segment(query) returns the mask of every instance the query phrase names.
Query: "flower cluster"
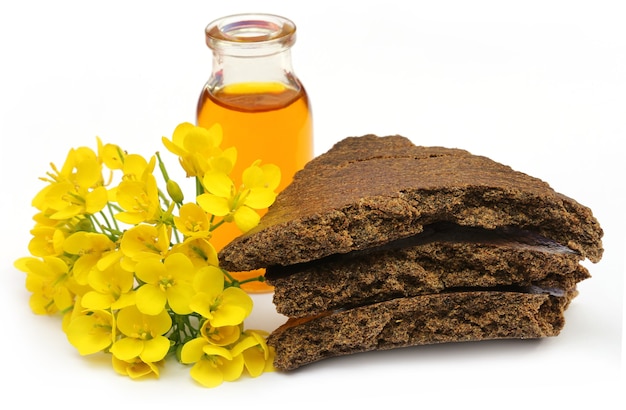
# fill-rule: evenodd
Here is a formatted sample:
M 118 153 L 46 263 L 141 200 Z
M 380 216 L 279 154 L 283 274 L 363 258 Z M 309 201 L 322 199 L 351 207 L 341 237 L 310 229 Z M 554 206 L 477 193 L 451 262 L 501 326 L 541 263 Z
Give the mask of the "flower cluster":
M 267 334 L 263 331 L 244 329 L 243 323 L 253 309 L 252 299 L 228 272 L 220 268 L 217 253 L 211 242 L 212 232 L 224 223 L 235 223 L 243 233 L 258 224 L 259 215 L 255 210 L 267 208 L 275 199 L 281 171 L 275 166 L 253 163 L 244 172 L 241 186 L 236 187 L 230 176 L 237 155 L 236 148 L 221 149 L 222 132 L 218 124 L 209 130 L 183 122 L 175 128 L 171 139 L 163 137 L 162 141 L 168 151 L 176 155 L 187 177 L 195 179 L 195 198 L 187 203 L 179 185 L 171 179 L 158 152 L 148 160 L 141 155 L 125 153 L 118 145 L 98 143 L 97 152 L 85 146 L 70 150 L 61 169 L 53 165 L 43 180 L 47 183 L 35 196 L 32 203 L 37 211 L 28 248 L 30 256 L 15 260 L 15 266 L 26 274 L 26 287 L 31 294 L 30 307 L 35 314 L 63 316 L 62 326 L 70 343 L 83 355 L 105 352 L 111 354 L 113 367 L 118 373 L 135 378 L 151 375 L 158 377 L 161 363 L 170 355 L 191 366 L 190 375 L 201 385 L 211 387 L 237 379 L 246 371 L 252 378 L 272 369 L 273 351 L 265 342 Z M 157 182 L 157 168 L 164 179 L 165 190 L 160 189 Z M 264 280 L 259 276 L 248 281 Z

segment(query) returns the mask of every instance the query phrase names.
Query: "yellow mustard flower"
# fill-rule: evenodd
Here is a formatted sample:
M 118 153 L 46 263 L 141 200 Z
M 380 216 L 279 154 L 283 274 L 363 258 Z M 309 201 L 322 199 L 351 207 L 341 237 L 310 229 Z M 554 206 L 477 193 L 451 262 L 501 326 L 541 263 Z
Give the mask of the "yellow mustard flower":
M 115 333 L 114 317 L 110 312 L 103 310 L 96 310 L 94 311 L 84 311 L 80 314 L 72 318 L 67 326 L 66 333 L 68 340 L 78 351 L 82 355 L 87 355 L 99 352 L 104 351 L 112 345 Z
M 75 181 L 82 186 L 91 186 L 97 184 L 102 179 L 100 162 L 95 152 L 90 147 L 78 147 L 70 150 L 62 167 L 57 176 L 62 179 Z
M 195 238 L 199 237 L 206 238 L 210 238 L 210 221 L 205 211 L 201 207 L 194 203 L 186 203 L 179 209 L 179 216 L 175 216 L 173 219 L 176 227 L 182 234 L 189 238 Z
M 163 224 L 157 226 L 146 224 L 140 224 L 130 228 L 125 232 L 120 241 L 120 249 L 123 255 L 120 262 L 123 268 L 130 271 L 134 271 L 136 263 L 147 258 L 151 258 L 161 260 L 168 254 L 170 248 L 171 232 L 171 228 Z
M 260 165 L 258 160 L 243 172 L 242 179 L 242 186 L 237 190 L 230 176 L 223 172 L 215 171 L 208 172 L 203 179 L 203 185 L 207 192 L 197 196 L 197 203 L 207 212 L 216 216 L 224 217 L 228 221 L 233 220 L 237 226 L 242 232 L 246 232 L 257 225 L 261 217 L 254 209 L 266 209 L 273 203 L 276 197 L 276 192 L 281 176 L 280 169 L 272 164 Z
M 183 253 L 175 253 L 166 257 L 163 262 L 155 259 L 145 259 L 137 263 L 135 270 L 136 277 L 144 283 L 136 292 L 136 303 L 138 308 L 142 313 L 154 315 L 159 314 L 167 305 L 176 313 L 182 315 L 192 313 L 189 304 L 195 291 L 192 284 L 195 268 L 190 260 Z
M 116 325 L 118 330 L 124 337 L 114 342 L 110 350 L 118 359 L 125 361 L 130 361 L 138 358 L 147 363 L 154 363 L 163 359 L 168 352 L 170 345 L 169 339 L 163 335 L 168 332 L 172 324 L 172 321 L 167 311 L 163 310 L 156 315 L 149 315 L 141 313 L 136 306 L 129 306 L 120 310 L 117 315 Z
M 232 326 L 241 324 L 244 320 L 252 312 L 253 302 L 249 295 L 244 291 L 237 287 L 229 287 L 224 290 L 224 277 L 222 271 L 218 268 L 214 266 L 207 266 L 197 271 L 193 281 L 193 285 L 196 292 L 191 301 L 190 306 L 193 311 L 200 314 L 210 322 L 211 326 L 218 328 L 224 326 Z
M 201 337 L 192 340 L 184 344 L 181 350 L 181 362 L 187 364 L 193 364 L 190 374 L 194 380 L 203 386 L 208 387 L 217 387 L 225 381 L 233 381 L 238 379 L 242 375 L 244 368 L 244 360 L 241 355 L 233 356 L 229 350 L 223 347 L 210 344 L 206 339 Z
M 95 214 L 104 208 L 108 200 L 108 196 L 102 176 L 102 167 L 95 154 L 91 149 L 84 147 L 70 150 L 63 166 L 60 171 L 53 166 L 54 173 L 48 173 L 50 179 L 46 179 L 51 183 L 39 192 L 32 201 L 32 205 L 41 211 L 45 212 L 52 219 L 58 220 L 67 219 L 83 214 Z
M 83 214 L 77 216 L 66 220 L 55 220 L 51 218 L 43 212 L 38 212 L 33 217 L 35 224 L 33 229 L 44 228 L 55 228 L 62 232 L 64 236 L 68 236 L 72 233 L 79 231 L 92 231 L 94 227 L 91 220 Z
M 79 284 L 83 285 L 87 284 L 87 278 L 91 270 L 94 269 L 103 256 L 110 252 L 114 252 L 116 248 L 116 244 L 107 236 L 100 233 L 80 231 L 72 234 L 63 241 L 63 250 L 68 253 L 73 255 L 77 255 L 78 259 L 74 262 L 72 272 L 74 277 Z
M 162 363 L 161 361 L 155 363 L 149 362 L 145 362 L 139 358 L 136 358 L 128 360 L 121 360 L 113 355 L 112 358 L 112 366 L 117 373 L 131 378 L 132 379 L 138 379 L 152 375 L 158 378 L 160 374 L 159 367 Z
M 74 301 L 74 295 L 67 286 L 69 278 L 68 275 L 68 265 L 61 259 L 57 257 L 45 257 L 40 259 L 32 257 L 24 257 L 15 261 L 14 266 L 27 274 L 26 281 L 26 288 L 31 292 L 30 303 L 31 310 L 37 314 L 52 314 L 60 311 L 63 312 L 72 308 Z
M 34 228 L 43 227 L 57 228 L 65 232 L 64 226 L 63 222 L 68 222 L 66 221 L 62 221 L 51 219 L 48 215 L 43 212 L 36 212 L 32 219 L 35 223 Z M 70 222 L 69 226 L 73 226 Z M 70 229 L 66 231 L 73 231 Z
M 162 137 L 162 141 L 166 149 L 178 156 L 181 166 L 185 170 L 188 177 L 201 177 L 210 168 L 209 161 L 212 157 L 220 156 L 222 152 L 219 148 L 222 140 L 222 131 L 221 126 L 217 124 L 209 129 L 199 127 L 187 122 L 178 125 L 174 130 L 171 141 L 165 137 Z
M 274 370 L 273 365 L 274 351 L 271 347 L 267 345 L 265 340 L 267 336 L 266 332 L 254 330 L 246 330 L 243 335 L 242 339 L 233 347 L 232 351 L 233 355 L 243 355 L 245 367 L 251 377 L 256 377 L 265 372 Z
M 216 327 L 211 326 L 210 322 L 207 319 L 200 328 L 200 334 L 211 344 L 219 346 L 225 346 L 230 345 L 238 341 L 241 335 L 240 325 Z
M 119 206 L 125 211 L 115 214 L 115 218 L 122 222 L 133 225 L 145 222 L 151 223 L 159 220 L 162 211 L 156 179 L 153 175 L 148 175 L 142 180 L 123 180 L 117 187 L 115 194 L 115 198 Z
M 65 237 L 63 231 L 52 226 L 36 226 L 30 231 L 32 237 L 28 245 L 28 249 L 31 255 L 36 256 L 60 256 L 63 252 L 63 244 Z
M 34 199 L 32 205 L 38 209 L 45 212 L 52 219 L 60 220 L 67 219 L 84 214 L 95 214 L 104 208 L 108 199 L 107 189 L 101 186 L 88 191 L 80 188 L 70 182 L 64 181 L 51 184 L 42 189 Z
M 219 262 L 216 249 L 210 242 L 208 238 L 189 238 L 183 242 L 175 245 L 171 248 L 171 253 L 183 253 L 190 259 L 196 268 L 200 268 L 209 265 L 218 266 Z
M 221 151 L 221 153 L 212 157 L 208 162 L 208 167 L 206 172 L 210 171 L 214 171 L 223 172 L 227 174 L 230 174 L 236 162 L 237 158 L 237 151 L 235 147 L 231 147 Z
M 135 303 L 135 294 L 132 290 L 134 285 L 134 274 L 122 268 L 120 264 L 116 263 L 111 265 L 104 270 L 96 269 L 92 270 L 88 276 L 88 284 L 93 290 L 86 292 L 81 299 L 81 304 L 85 309 L 96 310 L 112 309 L 117 310 Z
M 117 145 L 109 143 L 103 144 L 100 138 L 96 138 L 97 140 L 98 152 L 98 156 L 103 163 L 111 170 L 120 170 L 123 168 L 125 160 L 125 154 L 121 148 Z
M 165 148 L 177 155 L 184 172 L 194 178 L 194 188 L 204 190 L 192 203 L 185 203 L 182 187 L 170 178 L 158 152 L 152 157 L 129 154 L 114 144 L 105 144 L 97 137 L 97 151 L 84 147 L 70 149 L 61 168 L 51 164 L 51 169 L 42 180 L 47 183 L 32 199 L 36 211 L 28 248 L 31 256 L 15 260 L 15 267 L 25 273 L 26 288 L 30 293 L 30 307 L 35 314 L 59 314 L 62 318 L 61 326 L 69 341 L 82 356 L 101 352 L 110 353 L 115 372 L 135 379 L 150 375 L 159 377 L 160 367 L 169 353 L 176 351 L 183 363 L 192 364 L 191 377 L 201 385 L 211 387 L 239 378 L 245 370 L 253 377 L 272 369 L 274 350 L 265 343 L 267 333 L 244 329 L 243 321 L 252 313 L 253 301 L 245 291 L 226 280 L 227 272 L 219 268 L 218 254 L 211 242 L 213 231 L 223 224 L 233 222 L 244 232 L 259 223 L 258 210 L 266 208 L 276 199 L 275 191 L 280 180 L 280 170 L 272 165 L 261 165 L 258 160 L 243 172 L 240 185 L 236 186 L 230 178 L 238 154 L 235 147 L 221 149 L 222 129 L 218 124 L 209 130 L 183 122 L 174 130 L 171 140 L 163 137 Z M 157 186 L 156 162 L 165 182 L 166 193 Z
M 105 271 L 115 264 L 120 264 L 121 266 L 121 261 L 125 255 L 120 251 L 119 246 L 119 241 L 116 241 L 116 248 L 111 251 L 103 253 L 100 258 L 96 264 L 96 268 L 101 271 Z
M 122 180 L 143 181 L 150 175 L 152 175 L 156 166 L 156 157 L 154 156 L 150 157 L 150 160 L 146 160 L 146 158 L 138 154 L 129 154 L 124 157 L 124 163 L 122 169 L 123 175 Z

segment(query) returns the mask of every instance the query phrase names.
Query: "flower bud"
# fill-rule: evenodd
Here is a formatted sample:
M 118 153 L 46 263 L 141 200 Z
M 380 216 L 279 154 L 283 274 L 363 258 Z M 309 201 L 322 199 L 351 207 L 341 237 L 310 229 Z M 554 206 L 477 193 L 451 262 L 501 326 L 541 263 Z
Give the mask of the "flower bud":
M 174 181 L 170 179 L 166 182 L 166 187 L 168 194 L 173 201 L 179 204 L 183 202 L 184 196 L 182 190 L 181 190 L 179 185 Z

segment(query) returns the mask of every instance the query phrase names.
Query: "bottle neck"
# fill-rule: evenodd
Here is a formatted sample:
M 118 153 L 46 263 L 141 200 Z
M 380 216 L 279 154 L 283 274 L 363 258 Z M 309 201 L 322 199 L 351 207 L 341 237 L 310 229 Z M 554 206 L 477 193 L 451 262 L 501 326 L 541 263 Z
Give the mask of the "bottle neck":
M 214 50 L 213 55 L 212 71 L 208 84 L 209 90 L 213 92 L 233 84 L 256 83 L 277 83 L 298 91 L 301 86 L 293 71 L 291 60 L 291 50 L 286 48 L 279 52 L 266 55 L 259 55 L 252 57 L 248 56 L 232 55 L 221 53 Z
M 291 60 L 291 47 L 295 43 L 296 29 L 293 22 L 283 17 L 267 14 L 243 14 L 225 17 L 210 23 L 206 29 L 206 42 L 213 54 L 212 72 L 207 85 L 209 91 L 214 93 L 225 87 L 236 84 L 260 83 L 265 84 L 280 84 L 286 87 L 299 91 L 301 87 L 293 71 Z

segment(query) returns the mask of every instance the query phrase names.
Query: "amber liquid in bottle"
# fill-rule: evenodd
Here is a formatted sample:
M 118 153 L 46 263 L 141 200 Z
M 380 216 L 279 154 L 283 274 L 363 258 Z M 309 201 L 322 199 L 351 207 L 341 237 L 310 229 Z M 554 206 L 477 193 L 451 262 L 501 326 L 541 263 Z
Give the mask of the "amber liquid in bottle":
M 278 83 L 245 83 L 228 85 L 213 94 L 205 87 L 198 104 L 197 125 L 207 128 L 218 122 L 221 126 L 223 133 L 222 148 L 235 146 L 238 152 L 236 164 L 231 175 L 236 185 L 241 184 L 241 173 L 255 161 L 260 159 L 262 164 L 273 163 L 281 168 L 281 182 L 277 191 L 284 189 L 292 180 L 294 174 L 303 167 L 313 156 L 312 118 L 307 95 L 304 89 L 295 90 Z M 211 242 L 218 251 L 236 237 L 242 234 L 234 223 L 222 225 L 215 230 Z M 250 292 L 267 292 L 273 290 L 269 285 L 259 282 L 251 282 L 241 287 Z M 264 274 L 264 269 L 247 272 L 230 272 L 238 281 Z

